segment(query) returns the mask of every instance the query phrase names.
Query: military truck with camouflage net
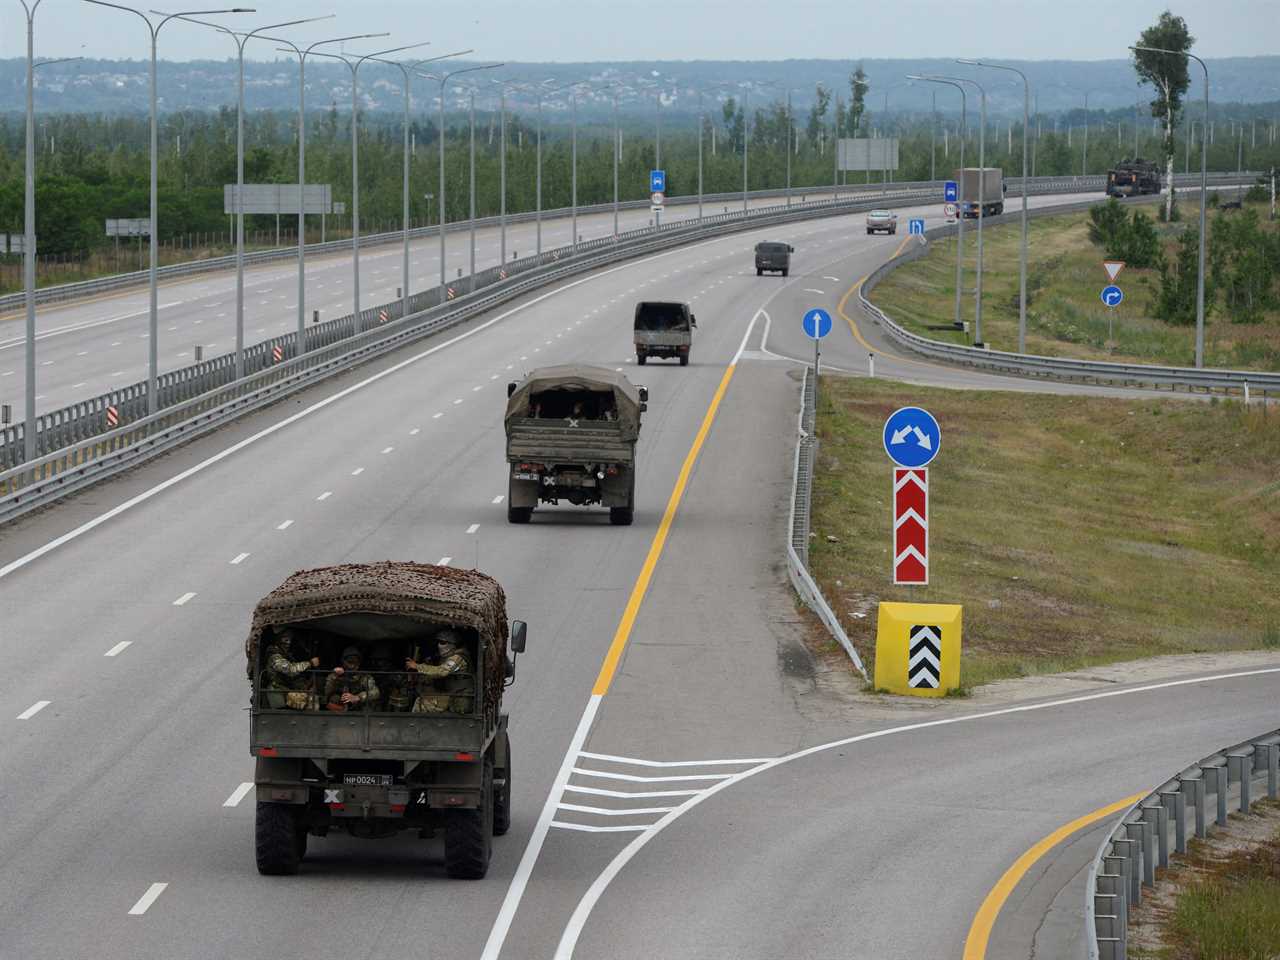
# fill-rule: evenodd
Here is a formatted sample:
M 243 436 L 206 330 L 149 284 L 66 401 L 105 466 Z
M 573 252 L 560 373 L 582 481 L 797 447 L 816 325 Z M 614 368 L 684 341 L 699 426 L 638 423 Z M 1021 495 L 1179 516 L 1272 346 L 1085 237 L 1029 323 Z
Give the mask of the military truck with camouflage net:
M 636 452 L 642 413 L 647 410 L 648 390 L 632 384 L 624 375 L 609 368 L 581 364 L 542 367 L 531 372 L 521 381 L 509 383 L 505 421 L 509 475 L 508 520 L 512 523 L 528 523 L 538 503 L 557 504 L 561 499 L 578 506 L 600 504 L 610 509 L 611 524 L 630 525 L 634 516 Z
M 296 874 L 307 852 L 308 838 L 339 832 L 369 840 L 409 833 L 422 840 L 442 836 L 445 871 L 454 878 L 481 878 L 488 870 L 493 836 L 506 833 L 511 823 L 511 748 L 501 696 L 515 676 L 515 657 L 525 649 L 526 625 L 518 620 L 508 625 L 504 592 L 498 582 L 481 572 L 404 562 L 332 566 L 296 572 L 257 604 L 245 648 L 250 688 L 250 749 L 256 763 L 256 860 L 260 874 Z M 440 646 L 449 652 L 448 667 L 432 667 Z

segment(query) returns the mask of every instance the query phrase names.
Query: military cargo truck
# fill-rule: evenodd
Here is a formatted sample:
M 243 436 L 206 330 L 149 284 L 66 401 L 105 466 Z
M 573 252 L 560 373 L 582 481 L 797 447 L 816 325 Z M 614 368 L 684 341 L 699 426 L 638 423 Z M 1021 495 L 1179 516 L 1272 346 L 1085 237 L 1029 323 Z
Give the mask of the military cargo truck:
M 501 695 L 515 676 L 515 657 L 525 649 L 526 625 L 517 620 L 508 627 L 504 592 L 496 581 L 480 572 L 413 563 L 389 562 L 333 566 L 296 572 L 257 604 L 245 648 L 250 687 L 250 748 L 256 763 L 256 860 L 260 874 L 297 874 L 311 838 L 339 831 L 361 838 L 384 838 L 407 832 L 424 839 L 443 834 L 445 872 L 456 878 L 481 878 L 489 866 L 492 836 L 507 833 L 511 820 L 511 748 Z M 439 646 L 454 649 L 447 667 L 431 667 Z M 359 653 L 359 669 L 335 671 L 338 662 L 352 664 L 351 652 Z
M 1122 197 L 1139 195 L 1156 194 L 1161 193 L 1161 173 L 1156 163 L 1139 158 L 1131 160 L 1127 158 L 1108 171 L 1106 192 L 1108 196 Z
M 582 364 L 539 367 L 521 381 L 509 383 L 505 421 L 509 475 L 508 520 L 512 523 L 528 523 L 538 503 L 557 504 L 561 499 L 578 506 L 601 504 L 609 508 L 611 524 L 632 524 L 635 498 L 635 458 L 642 413 L 647 409 L 648 389 L 632 384 L 624 375 L 607 368 Z
M 638 365 L 644 365 L 649 357 L 676 357 L 682 366 L 688 366 L 696 320 L 687 303 L 643 301 L 636 304 L 634 315 L 633 337 Z

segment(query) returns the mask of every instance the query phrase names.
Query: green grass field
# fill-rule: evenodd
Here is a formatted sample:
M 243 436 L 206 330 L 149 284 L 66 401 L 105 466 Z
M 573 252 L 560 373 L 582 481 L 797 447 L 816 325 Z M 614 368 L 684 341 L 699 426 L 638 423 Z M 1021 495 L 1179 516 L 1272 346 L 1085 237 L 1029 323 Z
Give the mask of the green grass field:
M 1159 284 L 1158 271 L 1127 268 L 1117 277 L 1126 299 L 1117 309 L 1102 305 L 1099 294 L 1109 281 L 1102 265 L 1103 251 L 1089 242 L 1086 212 L 1029 220 L 1027 351 L 1039 355 L 1176 365 L 1194 364 L 1194 327 L 1171 326 L 1149 315 Z M 928 255 L 891 273 L 869 297 L 897 322 L 916 333 L 950 342 L 967 343 L 973 335 L 926 329 L 953 321 L 955 286 L 955 239 L 935 240 Z M 991 349 L 1017 350 L 1020 228 L 1016 223 L 984 229 L 984 283 L 983 338 Z M 1280 314 L 1272 313 L 1260 324 L 1235 324 L 1211 312 L 1206 325 L 1206 365 L 1245 369 L 1280 370 Z M 976 239 L 972 222 L 967 222 L 964 242 L 966 265 L 963 319 L 972 323 L 975 310 L 973 288 L 976 266 Z M 1172 258 L 1172 241 L 1184 224 L 1156 225 L 1166 241 L 1166 253 Z M 1194 219 L 1194 206 L 1184 201 L 1181 206 L 1184 218 Z M 1157 208 L 1146 204 L 1142 208 L 1154 217 Z M 1268 208 L 1256 205 L 1265 222 Z
M 875 602 L 883 599 L 964 604 L 963 684 L 968 687 L 991 680 L 1158 655 L 1280 646 L 1280 407 L 1245 410 L 1236 402 L 1136 401 L 934 389 L 875 381 L 823 378 L 811 545 L 812 570 L 858 648 L 869 654 L 874 646 Z M 890 566 L 891 465 L 882 448 L 881 427 L 887 415 L 907 402 L 927 407 L 939 418 L 945 439 L 930 472 L 931 585 L 925 588 L 893 587 Z

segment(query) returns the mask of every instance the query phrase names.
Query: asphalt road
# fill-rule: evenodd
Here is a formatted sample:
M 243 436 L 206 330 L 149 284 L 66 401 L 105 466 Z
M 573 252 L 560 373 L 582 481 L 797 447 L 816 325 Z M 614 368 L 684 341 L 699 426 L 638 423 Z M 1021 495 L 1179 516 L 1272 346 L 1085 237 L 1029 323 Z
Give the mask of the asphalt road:
M 147 378 L 149 338 L 149 295 L 146 285 L 99 297 L 37 307 L 37 411 L 43 413 Z M 235 350 L 236 271 L 229 269 L 161 283 L 158 295 L 160 373 L 192 364 L 196 345 L 202 347 L 204 359 Z M 296 260 L 245 269 L 245 345 L 296 330 L 298 293 Z M 306 318 L 309 325 L 316 310 L 323 321 L 351 314 L 354 302 L 354 272 L 350 252 L 307 256 Z M 394 301 L 403 286 L 403 252 L 400 243 L 361 247 L 360 303 L 365 308 Z M 0 402 L 11 404 L 20 418 L 25 404 L 25 315 L 21 310 L 0 315 Z M 410 292 L 438 287 L 440 274 L 439 240 L 435 235 L 410 242 Z M 470 234 L 465 231 L 446 233 L 446 278 L 453 282 L 471 273 Z M 536 250 L 537 224 L 520 222 L 507 227 L 506 258 L 527 257 Z M 476 271 L 500 263 L 501 229 L 487 226 L 476 231 Z M 542 225 L 542 250 L 547 251 L 572 242 L 572 220 L 568 217 L 545 218 Z M 584 241 L 613 234 L 613 217 L 610 211 L 578 217 L 578 235 Z M 650 225 L 654 216 L 647 210 L 620 211 L 620 232 Z M 697 204 L 675 204 L 662 214 L 665 223 L 697 218 Z M 786 203 L 782 198 L 751 200 L 752 207 Z M 822 192 L 796 190 L 795 202 Z M 722 212 L 726 204 L 706 205 L 707 214 Z
M 887 704 L 817 670 L 799 642 L 803 627 L 780 564 L 798 395 L 795 330 L 802 307 L 839 301 L 901 238 L 866 238 L 858 215 L 717 239 L 598 272 L 355 371 L 0 532 L 0 793 L 0 958 L 150 958 L 303 955 L 538 958 L 556 956 L 712 958 L 959 957 L 970 918 L 992 882 L 1026 847 L 1064 821 L 1138 790 L 1212 749 L 1275 724 L 1276 673 L 1186 685 L 1170 696 L 1098 684 L 1108 698 L 987 716 L 984 703 Z M 253 603 L 294 569 L 349 560 L 446 561 L 495 574 L 507 590 L 510 615 L 530 622 L 529 649 L 505 704 L 513 717 L 514 821 L 483 882 L 445 880 L 438 841 L 314 839 L 300 877 L 263 879 L 254 871 L 242 645 Z M 506 380 L 541 363 L 573 360 L 615 365 L 651 391 L 640 444 L 635 525 L 611 528 L 603 510 L 542 508 L 528 527 L 507 525 L 501 420 Z M 700 322 L 691 365 L 633 365 L 630 342 L 631 304 L 644 296 L 690 300 Z M 798 247 L 796 275 L 756 278 L 749 248 L 767 235 Z M 961 386 L 1009 386 L 1008 380 L 902 362 L 903 375 Z M 865 349 L 848 325 L 833 334 L 828 356 L 856 370 Z M 623 613 L 641 576 L 651 577 L 631 627 Z M 616 635 L 627 642 L 615 672 L 600 670 Z

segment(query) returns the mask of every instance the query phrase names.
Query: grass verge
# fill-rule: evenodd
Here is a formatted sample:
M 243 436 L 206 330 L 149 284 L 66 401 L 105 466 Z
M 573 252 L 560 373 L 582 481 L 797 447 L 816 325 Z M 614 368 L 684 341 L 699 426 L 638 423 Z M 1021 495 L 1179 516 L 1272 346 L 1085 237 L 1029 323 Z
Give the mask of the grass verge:
M 1102 266 L 1103 250 L 1089 241 L 1087 212 L 1029 220 L 1027 351 L 1037 355 L 1185 366 L 1194 364 L 1194 327 L 1168 325 L 1150 315 L 1159 289 L 1158 271 L 1126 268 L 1117 279 L 1126 296 L 1119 308 L 1105 307 L 1099 293 L 1109 281 Z M 955 239 L 933 241 L 928 255 L 894 270 L 869 297 L 897 323 L 913 332 L 945 342 L 970 343 L 973 336 L 950 330 L 932 330 L 928 327 L 950 324 L 954 317 L 955 279 Z M 983 338 L 991 349 L 1016 351 L 1018 326 L 1020 226 L 1014 223 L 984 229 L 984 285 Z M 1280 313 L 1273 312 L 1259 324 L 1235 324 L 1211 312 L 1206 323 L 1206 365 L 1239 369 L 1280 370 Z M 976 268 L 976 240 L 972 222 L 965 225 L 965 289 L 962 298 L 962 320 L 974 320 L 973 284 Z M 1182 203 L 1184 222 L 1168 225 L 1155 223 L 1171 260 L 1173 238 L 1195 223 L 1193 204 Z M 1266 205 L 1256 205 L 1266 228 Z M 1157 208 L 1144 204 L 1142 209 L 1154 218 Z
M 998 679 L 1166 654 L 1280 647 L 1280 474 L 1280 407 L 1266 413 L 1231 402 L 1136 401 L 991 392 L 962 392 L 856 379 L 823 378 L 810 559 L 815 576 L 859 650 L 873 652 L 876 604 L 880 599 L 964 604 L 962 683 L 966 689 Z M 930 471 L 930 586 L 922 588 L 893 587 L 890 564 L 891 466 L 882 448 L 881 429 L 887 415 L 907 402 L 929 408 L 941 422 L 944 444 Z

